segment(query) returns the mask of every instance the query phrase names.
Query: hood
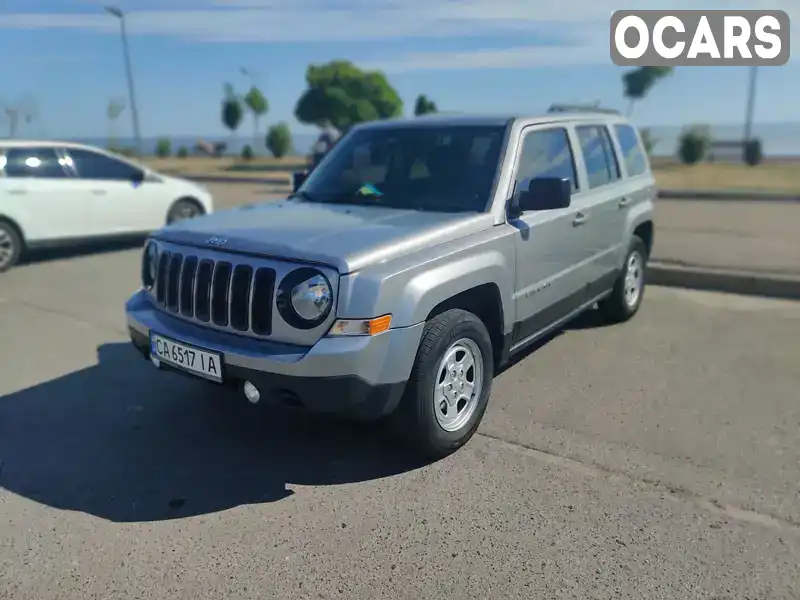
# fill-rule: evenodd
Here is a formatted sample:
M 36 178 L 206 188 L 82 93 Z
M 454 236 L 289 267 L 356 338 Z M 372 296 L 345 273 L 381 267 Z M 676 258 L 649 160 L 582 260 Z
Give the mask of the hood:
M 314 203 L 284 200 L 240 207 L 180 222 L 156 232 L 153 237 L 167 241 L 207 248 L 207 240 L 211 237 L 224 238 L 224 250 L 269 257 L 290 259 L 328 265 L 336 268 L 343 274 L 485 229 L 494 223 L 490 214 L 428 212 L 356 205 Z

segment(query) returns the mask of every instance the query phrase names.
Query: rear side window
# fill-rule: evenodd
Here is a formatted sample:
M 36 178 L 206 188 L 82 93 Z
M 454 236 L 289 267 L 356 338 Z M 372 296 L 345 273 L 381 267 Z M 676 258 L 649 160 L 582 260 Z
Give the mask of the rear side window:
M 140 170 L 124 162 L 103 154 L 80 148 L 70 148 L 68 151 L 77 174 L 81 179 L 102 180 L 114 180 L 129 181 L 140 174 Z
M 556 177 L 569 179 L 572 184 L 573 193 L 578 189 L 574 158 L 567 131 L 563 128 L 548 129 L 532 131 L 526 134 L 524 139 L 515 181 L 515 191 L 526 190 L 531 179 Z
M 616 125 L 615 129 L 622 155 L 622 159 L 626 168 L 627 175 L 632 177 L 645 173 L 647 169 L 646 155 L 644 150 L 633 127 L 629 125 Z
M 597 187 L 620 180 L 620 170 L 608 130 L 603 126 L 577 126 L 576 130 L 580 142 L 582 154 L 586 166 L 590 189 Z
M 38 147 L 28 148 L 20 147 L 6 148 L 5 157 L 5 175 L 9 178 L 40 178 L 44 179 L 65 178 L 69 176 L 63 165 L 63 161 L 58 156 L 54 148 Z

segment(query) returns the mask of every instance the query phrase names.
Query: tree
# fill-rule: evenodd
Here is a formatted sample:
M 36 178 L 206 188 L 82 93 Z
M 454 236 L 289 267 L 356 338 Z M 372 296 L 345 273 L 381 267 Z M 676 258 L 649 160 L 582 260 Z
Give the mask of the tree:
M 295 116 L 300 122 L 321 127 L 332 126 L 342 133 L 357 123 L 395 117 L 402 115 L 403 103 L 395 89 L 391 86 L 383 73 L 375 71 L 363 71 L 348 61 L 339 60 L 320 65 L 310 64 L 306 73 L 307 88 L 296 103 Z
M 281 158 L 289 154 L 293 150 L 292 136 L 287 124 L 282 122 L 270 127 L 266 136 L 266 146 L 275 158 Z
M 259 121 L 269 110 L 269 102 L 259 89 L 254 84 L 244 96 L 244 103 L 252 114 L 254 129 L 254 140 L 256 144 L 259 136 Z
M 15 138 L 21 124 L 27 125 L 33 122 L 38 115 L 38 106 L 36 100 L 29 94 L 27 94 L 15 102 L 8 102 L 0 101 L 0 109 L 2 109 L 0 116 L 4 116 L 7 121 L 8 127 L 8 138 Z
M 679 137 L 678 146 L 678 155 L 681 161 L 687 165 L 692 165 L 697 163 L 704 159 L 712 142 L 712 138 L 709 128 L 706 126 L 695 125 L 684 129 Z
M 156 146 L 156 155 L 161 158 L 165 158 L 171 156 L 171 143 L 170 139 L 165 137 L 158 140 Z
M 235 91 L 232 85 L 226 83 L 225 88 L 225 94 L 222 102 L 221 113 L 222 122 L 226 128 L 230 130 L 232 138 L 234 136 L 243 119 L 244 113 L 241 99 Z
M 673 67 L 641 67 L 627 72 L 623 76 L 624 96 L 629 100 L 629 104 L 627 113 L 630 118 L 633 112 L 634 103 L 644 98 L 648 93 L 659 81 L 672 73 Z
M 415 116 L 421 116 L 427 114 L 434 113 L 438 112 L 438 108 L 435 102 L 431 100 L 424 94 L 420 94 L 416 100 L 414 112 Z
M 125 101 L 116 98 L 109 100 L 106 111 L 108 123 L 108 144 L 110 148 L 116 145 L 115 138 L 114 126 L 117 120 L 125 108 Z

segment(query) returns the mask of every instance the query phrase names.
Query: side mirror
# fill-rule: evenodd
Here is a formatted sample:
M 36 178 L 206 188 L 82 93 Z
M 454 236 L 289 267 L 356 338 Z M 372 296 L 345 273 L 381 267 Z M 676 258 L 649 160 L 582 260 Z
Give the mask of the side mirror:
M 138 185 L 144 182 L 146 177 L 145 171 L 137 170 L 131 175 L 131 180 L 133 184 Z
M 572 191 L 571 182 L 568 178 L 547 177 L 531 179 L 527 190 L 520 191 L 512 202 L 512 208 L 518 214 L 526 211 L 537 210 L 552 210 L 570 207 Z
M 308 171 L 299 171 L 297 172 L 293 172 L 292 177 L 292 193 L 296 192 L 302 185 L 308 177 L 309 174 Z

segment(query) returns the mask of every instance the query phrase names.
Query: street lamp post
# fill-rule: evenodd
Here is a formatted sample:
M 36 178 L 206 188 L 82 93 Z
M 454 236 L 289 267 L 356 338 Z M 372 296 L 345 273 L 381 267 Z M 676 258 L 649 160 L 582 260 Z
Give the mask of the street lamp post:
M 120 21 L 121 35 L 125 64 L 128 89 L 132 117 L 134 138 L 137 152 L 141 151 L 141 136 L 139 126 L 138 112 L 136 103 L 134 85 L 128 42 L 127 38 L 125 14 L 121 9 L 113 6 L 106 6 L 105 10 Z
M 750 67 L 750 77 L 749 88 L 746 112 L 746 116 L 744 132 L 744 141 L 746 142 L 750 141 L 752 134 L 756 90 L 757 72 L 757 66 Z

